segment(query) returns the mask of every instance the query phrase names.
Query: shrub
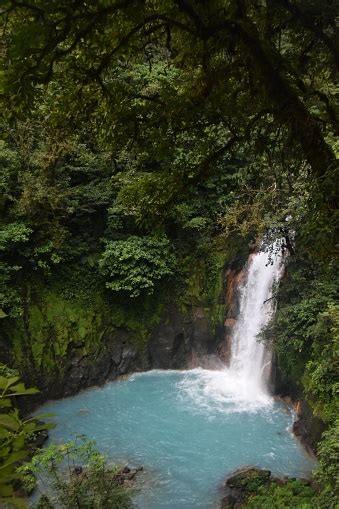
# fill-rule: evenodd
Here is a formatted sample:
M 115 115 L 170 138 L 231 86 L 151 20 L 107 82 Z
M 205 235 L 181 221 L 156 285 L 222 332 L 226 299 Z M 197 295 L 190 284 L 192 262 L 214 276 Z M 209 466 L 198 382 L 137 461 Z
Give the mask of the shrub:
M 315 494 L 313 490 L 310 486 L 304 485 L 300 480 L 291 480 L 283 485 L 277 485 L 276 483 L 272 483 L 268 486 L 263 486 L 258 489 L 258 494 L 252 496 L 246 501 L 242 507 L 245 509 L 280 509 L 284 508 L 297 509 L 315 509 L 317 506 L 314 498 Z
M 75 441 L 51 446 L 37 452 L 30 463 L 20 468 L 20 472 L 23 477 L 26 488 L 31 489 L 35 487 L 37 479 L 41 481 L 36 484 L 41 495 L 37 505 L 37 509 L 52 509 L 56 508 L 69 509 L 132 509 L 134 506 L 131 500 L 130 495 L 126 488 L 120 485 L 117 466 L 108 467 L 105 458 L 95 449 L 94 442 L 88 440 L 83 437 L 78 437 Z
M 0 367 L 0 389 L 0 503 L 1 507 L 7 507 L 18 506 L 22 500 L 14 497 L 15 485 L 20 477 L 16 471 L 18 463 L 26 459 L 29 454 L 27 443 L 37 432 L 52 427 L 52 425 L 41 424 L 34 418 L 30 418 L 23 420 L 20 419 L 18 410 L 15 406 L 15 399 L 19 396 L 29 395 L 37 393 L 37 389 L 31 388 L 27 389 L 23 383 L 20 383 L 18 376 L 13 375 L 14 371 L 1 364 Z
M 144 237 L 131 236 L 125 240 L 108 241 L 104 252 L 99 261 L 100 271 L 106 279 L 106 287 L 115 292 L 125 292 L 131 297 L 138 297 L 141 293 L 152 294 L 158 282 L 164 278 L 173 274 L 175 263 L 175 257 L 171 252 L 169 240 L 165 237 L 155 237 L 151 236 Z

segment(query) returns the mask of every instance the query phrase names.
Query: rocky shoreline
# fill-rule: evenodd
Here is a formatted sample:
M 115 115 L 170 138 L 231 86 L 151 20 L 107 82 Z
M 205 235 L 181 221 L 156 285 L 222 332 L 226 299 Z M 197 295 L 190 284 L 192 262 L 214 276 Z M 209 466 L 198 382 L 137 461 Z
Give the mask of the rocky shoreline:
M 280 478 L 273 476 L 270 470 L 262 469 L 252 466 L 247 466 L 237 470 L 227 478 L 222 489 L 222 499 L 220 505 L 220 509 L 237 509 L 243 507 L 250 498 L 260 494 L 260 490 L 264 488 L 266 490 L 269 486 L 272 487 L 286 486 L 291 482 L 298 482 L 301 486 L 312 487 L 312 482 L 308 479 L 302 478 L 298 479 L 287 477 Z

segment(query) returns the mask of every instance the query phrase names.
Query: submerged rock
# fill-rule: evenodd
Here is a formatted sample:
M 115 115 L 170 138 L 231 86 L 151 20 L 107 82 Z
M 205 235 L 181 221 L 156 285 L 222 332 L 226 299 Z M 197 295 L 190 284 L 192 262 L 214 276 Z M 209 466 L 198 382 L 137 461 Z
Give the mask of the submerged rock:
M 143 466 L 132 468 L 126 466 L 122 468 L 119 471 L 113 475 L 113 481 L 118 485 L 123 485 L 128 486 L 132 484 L 135 479 L 136 475 L 140 472 L 143 471 Z

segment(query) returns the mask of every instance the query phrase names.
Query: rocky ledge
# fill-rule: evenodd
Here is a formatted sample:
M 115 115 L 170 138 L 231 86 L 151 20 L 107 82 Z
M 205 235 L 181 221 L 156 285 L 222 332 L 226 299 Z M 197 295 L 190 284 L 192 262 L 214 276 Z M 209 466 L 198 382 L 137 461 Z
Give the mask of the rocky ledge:
M 277 478 L 271 475 L 271 471 L 257 468 L 252 466 L 249 466 L 236 470 L 233 474 L 227 478 L 223 487 L 223 497 L 220 505 L 220 509 L 236 509 L 244 506 L 249 497 L 258 494 L 258 490 L 263 487 L 271 485 L 282 486 L 295 479 L 287 478 Z M 311 482 L 306 479 L 299 479 L 299 482 L 306 486 L 310 486 Z

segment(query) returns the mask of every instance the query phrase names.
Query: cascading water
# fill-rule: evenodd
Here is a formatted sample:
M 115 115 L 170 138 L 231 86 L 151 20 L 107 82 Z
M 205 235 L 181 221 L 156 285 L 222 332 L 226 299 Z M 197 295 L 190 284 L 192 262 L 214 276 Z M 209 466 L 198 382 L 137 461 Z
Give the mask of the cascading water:
M 268 252 L 258 252 L 250 258 L 246 282 L 241 289 L 239 318 L 235 327 L 232 340 L 230 366 L 233 376 L 239 380 L 239 386 L 243 392 L 243 396 L 257 399 L 268 393 L 267 385 L 270 363 L 270 353 L 262 342 L 258 341 L 258 335 L 270 319 L 274 310 L 274 303 L 272 296 L 274 284 L 278 282 L 282 274 L 283 268 L 283 261 L 280 254 L 274 254 L 270 259 Z M 278 248 L 278 241 L 272 248 Z
M 250 256 L 246 270 L 246 280 L 240 291 L 240 313 L 232 337 L 231 354 L 229 366 L 213 370 L 196 370 L 199 374 L 199 378 L 195 380 L 188 376 L 181 384 L 181 389 L 197 403 L 203 406 L 218 408 L 223 412 L 255 411 L 264 406 L 273 404 L 273 400 L 269 394 L 267 383 L 270 367 L 270 353 L 262 342 L 258 341 L 258 335 L 270 319 L 274 310 L 274 303 L 272 296 L 274 286 L 279 280 L 283 271 L 283 258 L 279 251 L 280 242 L 276 240 L 269 252 L 258 252 Z

